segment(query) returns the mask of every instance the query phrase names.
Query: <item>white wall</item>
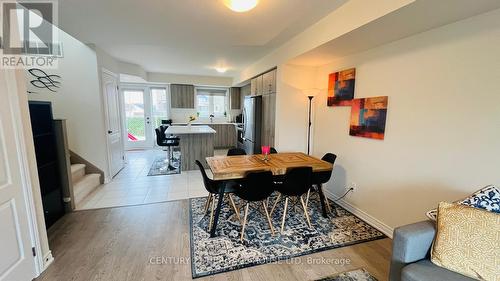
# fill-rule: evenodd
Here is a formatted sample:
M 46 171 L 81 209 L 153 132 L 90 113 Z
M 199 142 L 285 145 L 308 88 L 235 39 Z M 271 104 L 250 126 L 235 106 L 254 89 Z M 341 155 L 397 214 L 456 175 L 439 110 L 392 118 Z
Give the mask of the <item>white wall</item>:
M 439 201 L 453 201 L 465 196 L 488 184 L 500 184 L 498 169 L 500 165 L 500 51 L 500 9 L 486 14 L 478 16 L 407 38 L 318 68 L 316 87 L 323 89 L 315 108 L 314 154 L 320 156 L 327 152 L 338 154 L 333 183 L 328 184 L 327 189 L 337 195 L 341 195 L 346 185 L 355 182 L 358 186 L 356 192 L 346 198 L 348 202 L 390 227 L 394 227 L 424 219 L 425 211 L 436 206 Z M 357 71 L 355 97 L 389 96 L 388 112 L 385 137 L 383 141 L 349 136 L 350 107 L 326 107 L 326 93 L 328 73 L 354 66 Z M 299 100 L 285 99 L 286 103 L 279 106 L 288 108 L 299 106 Z M 288 134 L 280 132 L 292 141 L 298 131 L 287 127 Z M 292 77 L 301 75 L 296 73 Z
M 277 67 L 277 85 L 275 121 L 275 145 L 278 151 L 301 151 L 306 152 L 307 148 L 307 134 L 308 112 L 308 99 L 302 89 L 310 89 L 314 87 L 316 75 L 316 68 L 312 67 L 287 65 L 285 64 Z
M 54 118 L 67 119 L 69 145 L 72 150 L 105 172 L 105 176 L 109 175 L 106 154 L 106 134 L 97 68 L 98 69 L 96 54 L 94 50 L 62 31 L 59 36 L 64 48 L 64 57 L 58 59 L 58 68 L 53 70 L 46 70 L 50 74 L 56 74 L 61 76 L 61 88 L 55 93 L 45 90 L 36 88 L 28 83 L 28 90 L 36 93 L 28 95 L 30 100 L 52 101 Z M 33 78 L 27 74 L 28 81 Z

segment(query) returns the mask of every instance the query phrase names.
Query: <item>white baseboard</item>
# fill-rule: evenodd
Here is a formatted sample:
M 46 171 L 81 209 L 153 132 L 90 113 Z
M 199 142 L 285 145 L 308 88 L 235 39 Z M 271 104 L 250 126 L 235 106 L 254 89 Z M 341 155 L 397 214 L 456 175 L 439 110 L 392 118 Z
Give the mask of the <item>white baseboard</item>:
M 43 261 L 43 271 L 44 271 L 51 265 L 54 260 L 53 256 L 52 255 L 51 251 L 47 251 L 49 252 L 44 256 Z
M 339 198 L 338 196 L 332 193 L 327 190 L 324 190 L 325 197 L 332 199 L 339 205 L 360 218 L 375 228 L 383 233 L 387 236 L 392 239 L 393 235 L 393 228 L 389 226 L 367 213 L 363 211 L 357 207 L 351 204 L 343 199 L 338 200 Z

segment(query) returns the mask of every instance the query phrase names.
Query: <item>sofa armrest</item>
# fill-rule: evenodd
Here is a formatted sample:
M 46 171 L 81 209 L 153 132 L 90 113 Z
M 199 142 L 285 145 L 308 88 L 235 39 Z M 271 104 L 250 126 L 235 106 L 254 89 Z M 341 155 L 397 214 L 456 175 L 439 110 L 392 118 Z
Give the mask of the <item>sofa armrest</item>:
M 400 281 L 402 268 L 406 265 L 426 258 L 431 247 L 435 234 L 435 223 L 432 221 L 424 221 L 416 223 L 400 227 L 399 227 L 394 230 L 392 255 L 389 281 Z

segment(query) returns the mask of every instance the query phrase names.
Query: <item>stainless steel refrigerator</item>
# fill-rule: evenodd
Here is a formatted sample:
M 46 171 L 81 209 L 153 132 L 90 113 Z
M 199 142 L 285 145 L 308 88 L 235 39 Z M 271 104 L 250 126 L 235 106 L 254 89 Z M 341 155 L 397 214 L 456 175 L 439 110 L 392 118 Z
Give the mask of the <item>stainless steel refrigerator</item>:
M 244 102 L 243 115 L 244 120 L 243 133 L 243 140 L 244 148 L 247 154 L 260 153 L 261 139 L 261 129 L 262 107 L 262 96 L 249 96 L 245 98 Z

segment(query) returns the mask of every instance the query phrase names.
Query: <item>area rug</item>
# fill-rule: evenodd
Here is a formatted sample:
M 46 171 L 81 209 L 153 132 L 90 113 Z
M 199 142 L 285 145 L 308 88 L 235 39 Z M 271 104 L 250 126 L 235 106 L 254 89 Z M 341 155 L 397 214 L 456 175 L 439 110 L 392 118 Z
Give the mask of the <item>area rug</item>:
M 175 148 L 172 154 L 173 154 L 173 158 L 170 164 L 171 166 L 169 170 L 168 163 L 166 160 L 166 152 L 164 156 L 158 156 L 154 161 L 149 171 L 148 176 L 169 175 L 176 174 L 180 174 L 181 172 L 181 167 L 180 152 L 179 150 Z
M 234 212 L 225 201 L 223 205 L 215 238 L 210 238 L 208 232 L 209 216 L 204 213 L 206 198 L 192 198 L 190 202 L 190 230 L 192 277 L 196 278 L 272 262 L 283 260 L 327 250 L 383 238 L 386 236 L 360 219 L 331 201 L 332 213 L 329 218 L 322 218 L 319 200 L 311 200 L 309 204 L 309 212 L 313 228 L 309 228 L 301 210 L 294 210 L 290 208 L 287 217 L 285 230 L 283 234 L 279 233 L 283 207 L 280 203 L 272 215 L 272 222 L 275 229 L 275 236 L 272 236 L 265 216 L 256 210 L 249 212 L 244 241 L 240 241 L 241 224 L 236 218 Z
M 325 278 L 314 280 L 317 281 L 379 281 L 364 269 L 357 269 L 350 271 L 334 275 Z

